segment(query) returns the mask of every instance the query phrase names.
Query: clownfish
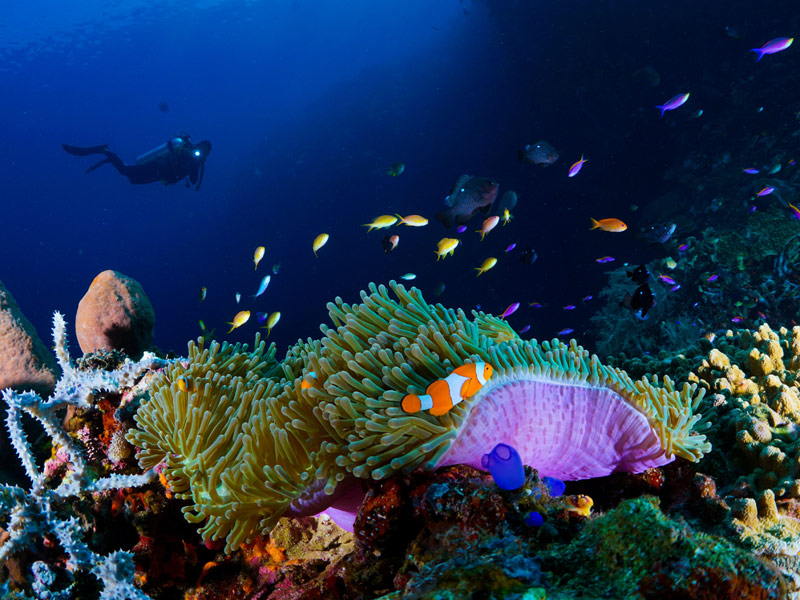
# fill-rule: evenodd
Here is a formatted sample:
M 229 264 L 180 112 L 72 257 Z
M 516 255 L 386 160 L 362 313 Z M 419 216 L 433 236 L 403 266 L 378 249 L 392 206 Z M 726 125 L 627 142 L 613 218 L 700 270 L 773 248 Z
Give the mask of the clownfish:
M 308 389 L 315 386 L 317 382 L 315 372 L 310 370 L 303 378 L 300 383 L 300 389 Z
M 472 396 L 480 390 L 493 373 L 493 366 L 484 362 L 464 364 L 457 368 L 445 378 L 437 380 L 429 384 L 424 395 L 407 394 L 403 397 L 401 406 L 405 413 L 414 413 L 424 410 L 430 410 L 430 414 L 437 416 L 444 415 L 452 408 L 463 400 Z

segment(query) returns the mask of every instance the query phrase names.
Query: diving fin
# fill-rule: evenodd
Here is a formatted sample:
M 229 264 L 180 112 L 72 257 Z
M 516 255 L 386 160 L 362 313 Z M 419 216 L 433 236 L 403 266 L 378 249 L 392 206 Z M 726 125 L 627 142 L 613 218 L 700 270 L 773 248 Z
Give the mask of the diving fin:
M 102 154 L 109 151 L 108 145 L 102 145 L 90 147 L 79 147 L 62 144 L 64 150 L 71 155 L 76 156 L 87 156 L 95 154 Z
M 93 171 L 102 166 L 111 162 L 110 159 L 106 158 L 102 160 L 86 169 L 85 173 L 89 173 Z

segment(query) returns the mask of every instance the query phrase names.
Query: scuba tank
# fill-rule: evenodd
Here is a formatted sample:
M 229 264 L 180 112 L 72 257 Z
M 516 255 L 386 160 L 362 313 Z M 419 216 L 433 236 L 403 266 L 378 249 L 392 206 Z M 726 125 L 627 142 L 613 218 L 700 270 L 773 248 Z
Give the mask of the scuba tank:
M 188 142 L 188 136 L 181 137 L 177 136 L 172 138 L 163 144 L 152 149 L 136 158 L 136 163 L 137 165 L 146 163 L 166 155 L 172 151 L 179 150 Z

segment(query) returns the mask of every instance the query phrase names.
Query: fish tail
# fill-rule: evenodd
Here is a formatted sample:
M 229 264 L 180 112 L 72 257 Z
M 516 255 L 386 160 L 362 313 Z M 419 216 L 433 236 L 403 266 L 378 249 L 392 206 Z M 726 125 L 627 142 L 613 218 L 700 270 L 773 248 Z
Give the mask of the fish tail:
M 600 227 L 600 223 L 596 220 L 594 218 L 590 218 L 592 225 L 590 229 L 591 230 L 593 230 Z
M 404 218 L 399 214 L 395 213 L 395 215 L 398 219 L 399 220 L 399 224 L 407 224 Z
M 750 49 L 749 52 L 756 52 L 758 55 L 755 62 L 759 62 L 764 55 L 764 51 L 760 48 L 753 48 L 755 49 Z
M 236 328 L 234 324 L 232 323 L 227 323 L 230 324 L 232 326 L 230 330 L 226 333 L 229 334 Z
M 483 230 L 476 230 L 476 232 L 481 234 L 481 241 L 483 241 L 485 236 L 485 232 L 484 234 Z
M 412 394 L 408 394 L 402 398 L 401 407 L 404 412 L 413 414 L 419 412 L 421 409 L 421 401 L 418 395 Z
M 656 109 L 660 110 L 660 118 L 663 118 L 664 114 L 666 110 L 664 107 L 665 106 L 655 106 Z

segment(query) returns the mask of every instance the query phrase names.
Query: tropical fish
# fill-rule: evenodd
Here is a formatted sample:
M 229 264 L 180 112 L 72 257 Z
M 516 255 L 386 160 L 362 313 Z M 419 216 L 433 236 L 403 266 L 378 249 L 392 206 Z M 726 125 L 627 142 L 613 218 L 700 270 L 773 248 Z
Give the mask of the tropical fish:
M 272 329 L 278 322 L 280 319 L 281 313 L 277 311 L 272 313 L 268 316 L 266 326 L 261 327 L 267 329 L 267 337 L 268 337 Z
M 677 267 L 677 263 L 673 258 L 669 257 L 665 259 L 664 263 L 666 267 L 667 268 L 671 270 L 675 269 Z
M 382 215 L 377 217 L 370 223 L 363 225 L 369 227 L 368 232 L 370 232 L 374 229 L 380 229 L 389 227 L 397 223 L 398 219 L 396 216 L 390 215 Z
M 404 172 L 405 166 L 401 161 L 396 163 L 392 164 L 387 172 L 387 174 L 394 177 L 398 176 Z
M 567 305 L 563 307 L 563 310 L 574 310 L 576 307 L 576 305 Z
M 176 380 L 177 385 L 180 390 L 186 392 L 193 391 L 194 386 L 193 385 L 191 379 L 184 376 L 179 376 Z
M 281 263 L 277 263 L 273 265 L 272 269 L 272 273 L 276 275 L 278 274 L 281 266 Z
M 712 282 L 716 281 L 719 277 L 719 274 L 713 274 L 707 278 L 707 282 Z
M 762 189 L 756 193 L 756 196 L 761 197 L 766 196 L 774 192 L 775 188 L 773 187 L 767 186 Z
M 478 210 L 483 210 L 484 214 L 489 213 L 498 193 L 498 183 L 483 177 L 476 177 L 464 174 L 460 176 L 454 185 L 450 193 L 445 199 L 445 205 L 449 208 L 435 215 L 437 219 L 447 227 L 451 227 L 455 223 L 461 225 L 466 224 Z
M 518 332 L 521 334 L 523 334 L 529 331 L 530 330 L 530 326 L 531 325 L 527 324 Z
M 203 285 L 200 289 L 198 297 L 199 297 L 199 303 L 203 302 L 207 296 L 207 288 Z
M 503 226 L 507 225 L 513 217 L 514 216 L 510 213 L 508 208 L 507 208 L 503 210 L 502 218 L 503 222 Z
M 450 238 L 445 237 L 440 240 L 437 245 L 437 261 L 441 258 L 445 257 L 449 254 L 452 255 L 455 249 L 460 243 L 458 239 Z
M 750 52 L 754 52 L 758 54 L 756 62 L 760 61 L 763 56 L 767 54 L 773 54 L 787 49 L 793 43 L 793 38 L 787 38 L 783 37 L 781 38 L 777 38 L 770 41 L 765 44 L 760 48 L 749 49 Z
M 241 299 L 241 294 L 237 292 L 235 295 L 235 300 L 237 304 L 239 304 Z
M 516 246 L 516 243 L 511 243 L 505 250 L 506 253 L 508 253 L 514 250 Z
M 584 163 L 589 161 L 587 161 L 582 154 L 581 157 L 577 162 L 570 166 L 568 173 L 568 177 L 573 177 L 577 175 L 581 170 Z
M 481 241 L 483 241 L 486 234 L 496 227 L 500 219 L 500 216 L 491 216 L 483 221 L 482 226 L 480 230 L 476 230 L 476 232 L 481 234 Z
M 401 279 L 410 281 L 416 279 L 416 275 L 413 273 L 407 273 L 403 275 L 402 274 Z
M 255 265 L 254 270 L 257 269 L 259 263 L 264 256 L 265 252 L 265 246 L 260 246 L 255 249 L 254 255 L 254 261 Z
M 559 155 L 553 146 L 544 140 L 541 140 L 533 144 L 526 145 L 522 150 L 517 150 L 518 161 L 531 165 L 538 165 L 543 168 L 550 165 L 557 161 Z
M 397 217 L 399 221 L 399 224 L 403 224 L 407 226 L 417 227 L 421 227 L 427 225 L 429 221 L 425 218 L 419 215 L 414 214 L 403 217 L 397 213 Z
M 424 395 L 406 394 L 401 401 L 401 407 L 404 412 L 412 414 L 428 409 L 433 416 L 440 416 L 445 414 L 453 407 L 478 392 L 493 374 L 493 368 L 490 364 L 482 362 L 464 364 L 453 371 L 446 377 L 435 381 L 428 385 Z
M 395 249 L 399 242 L 399 235 L 394 235 L 390 236 L 387 234 L 382 241 L 382 246 L 385 253 L 388 254 L 392 252 Z
M 609 232 L 622 232 L 627 229 L 627 225 L 619 219 L 613 218 L 608 218 L 597 220 L 591 218 L 592 225 L 591 230 L 598 229 Z
M 207 328 L 205 324 L 202 320 L 199 320 L 198 323 L 200 327 L 203 340 L 210 339 L 214 335 L 215 329 L 212 329 L 210 332 Z
M 690 95 L 688 92 L 683 94 L 679 94 L 670 99 L 665 103 L 663 105 L 659 105 L 655 107 L 661 111 L 660 117 L 662 117 L 666 111 L 670 111 L 675 109 L 683 105 L 688 99 Z
M 266 290 L 269 284 L 271 279 L 271 275 L 266 275 L 262 280 L 259 287 L 257 292 L 253 297 L 257 297 L 263 294 Z
M 650 288 L 648 283 L 642 283 L 633 293 L 627 292 L 623 299 L 623 305 L 633 311 L 635 315 L 644 320 L 648 311 L 656 304 L 655 297 Z
M 248 320 L 250 316 L 250 310 L 245 310 L 237 313 L 234 318 L 233 321 L 228 323 L 232 327 L 227 333 L 231 333 L 235 329 L 245 324 Z
M 507 190 L 502 196 L 501 199 L 497 205 L 497 214 L 502 214 L 506 210 L 510 211 L 514 209 L 518 202 L 518 198 L 516 192 L 511 190 Z
M 627 277 L 631 278 L 634 283 L 641 284 L 646 283 L 649 279 L 650 275 L 645 265 L 640 265 L 632 271 L 626 271 Z
M 589 496 L 580 494 L 582 495 L 572 495 L 565 498 L 567 511 L 573 513 L 586 517 L 590 516 L 593 505 L 593 501 Z
M 324 246 L 327 242 L 329 238 L 329 234 L 325 233 L 321 233 L 314 239 L 312 247 L 315 256 L 317 256 L 317 251 Z
M 757 174 L 759 173 L 759 169 L 755 168 L 744 168 L 743 171 L 743 173 L 748 174 Z
M 264 312 L 257 312 L 256 315 L 259 322 L 263 322 L 267 319 L 268 315 L 268 313 Z
M 467 226 L 465 225 L 461 225 L 457 228 L 457 232 L 459 233 L 463 233 L 467 230 Z
M 650 243 L 666 243 L 675 231 L 677 226 L 675 223 L 664 222 L 641 228 L 639 236 Z
M 479 276 L 495 266 L 497 262 L 497 259 L 493 257 L 489 257 L 484 260 L 480 267 L 475 268 L 478 272 L 476 276 Z
M 561 330 L 555 334 L 559 336 L 568 335 L 574 332 L 574 328 L 566 328 Z
M 310 371 L 304 375 L 300 383 L 301 389 L 308 389 L 315 386 L 317 383 L 316 375 L 314 371 Z
M 613 262 L 615 258 L 611 256 L 605 256 L 596 259 L 596 262 L 601 264 Z
M 792 211 L 792 215 L 791 216 L 796 219 L 800 219 L 800 209 L 799 209 L 795 206 L 793 204 L 789 203 L 788 205 L 791 211 Z
M 499 316 L 499 318 L 505 318 L 516 312 L 520 306 L 520 302 L 515 302 L 507 307 Z
M 666 275 L 660 274 L 658 277 L 658 279 L 665 283 L 669 285 L 675 285 L 676 281 L 671 277 Z

